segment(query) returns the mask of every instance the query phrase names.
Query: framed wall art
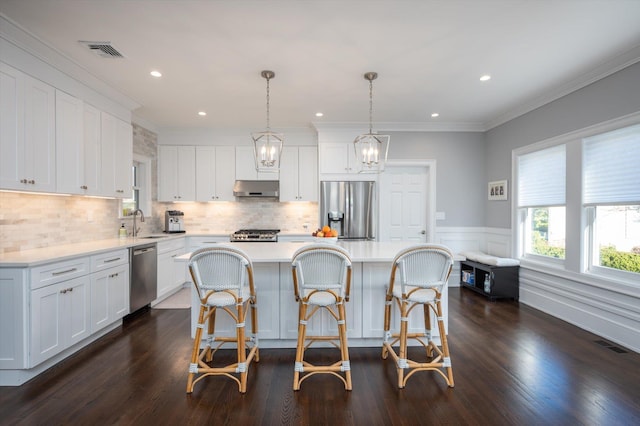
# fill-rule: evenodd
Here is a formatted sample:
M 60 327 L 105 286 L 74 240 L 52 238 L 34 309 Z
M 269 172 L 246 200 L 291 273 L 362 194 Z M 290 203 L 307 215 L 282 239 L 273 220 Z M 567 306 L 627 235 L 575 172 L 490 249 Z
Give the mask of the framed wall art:
M 508 180 L 501 180 L 499 181 L 488 182 L 488 200 L 492 201 L 501 200 L 508 200 Z

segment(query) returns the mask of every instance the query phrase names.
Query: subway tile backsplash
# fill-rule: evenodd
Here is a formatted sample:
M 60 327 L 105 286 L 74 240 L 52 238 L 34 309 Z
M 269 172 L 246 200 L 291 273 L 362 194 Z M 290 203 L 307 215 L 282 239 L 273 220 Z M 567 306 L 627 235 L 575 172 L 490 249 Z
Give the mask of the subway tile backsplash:
M 62 196 L 4 192 L 0 192 L 0 253 L 24 250 L 117 237 L 121 222 L 131 231 L 131 219 L 118 219 L 118 201 L 114 200 L 75 196 Z M 154 203 L 154 214 L 141 225 L 141 233 L 154 233 L 163 231 L 165 210 L 182 210 L 185 214 L 185 228 L 189 234 L 204 233 L 229 234 L 241 228 L 277 228 L 284 232 L 305 233 L 304 225 L 308 224 L 309 232 L 317 227 L 318 203 L 280 203 L 273 201 L 243 199 L 237 202 L 187 203 Z

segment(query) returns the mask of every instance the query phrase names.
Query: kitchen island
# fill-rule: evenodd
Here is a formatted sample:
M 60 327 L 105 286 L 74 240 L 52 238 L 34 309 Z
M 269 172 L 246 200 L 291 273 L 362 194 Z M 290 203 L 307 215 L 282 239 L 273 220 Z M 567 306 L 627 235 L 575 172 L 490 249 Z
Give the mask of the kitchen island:
M 101 240 L 0 254 L 0 381 L 0 386 L 21 384 L 39 374 L 122 324 L 122 317 L 129 312 L 129 249 L 156 241 L 182 248 L 158 255 L 158 276 L 175 275 L 177 285 L 171 292 L 179 290 L 189 275 L 185 273 L 189 252 L 198 248 L 224 243 L 229 244 L 227 234 L 189 234 L 165 235 L 160 234 L 134 238 Z M 258 298 L 259 336 L 262 347 L 296 347 L 298 306 L 294 299 L 290 260 L 295 250 L 310 242 L 309 236 L 295 236 L 297 242 L 257 243 L 232 243 L 248 253 L 253 263 Z M 351 297 L 346 306 L 349 342 L 350 346 L 380 346 L 383 329 L 384 288 L 388 283 L 392 260 L 397 252 L 412 243 L 392 242 L 337 242 L 351 253 L 353 264 Z M 335 332 L 335 322 L 324 316 L 316 316 L 309 328 L 310 332 Z M 231 334 L 235 330 L 222 314 L 218 325 Z M 192 295 L 192 322 L 197 314 L 198 300 Z M 420 331 L 420 322 L 411 320 L 410 328 Z M 446 287 L 443 302 L 445 322 L 447 317 Z M 455 281 L 459 273 L 454 271 L 451 275 Z M 170 258 L 179 259 L 181 263 L 171 262 Z
M 283 242 L 271 243 L 261 242 L 257 243 L 228 243 L 232 246 L 239 248 L 247 253 L 253 264 L 254 274 L 258 303 L 259 338 L 261 347 L 296 347 L 298 322 L 298 305 L 294 298 L 291 268 L 291 258 L 296 250 L 309 243 L 293 242 Z M 346 303 L 347 315 L 347 330 L 350 346 L 378 346 L 382 343 L 385 294 L 385 288 L 388 284 L 392 260 L 399 251 L 416 243 L 409 242 L 382 242 L 360 241 L 355 242 L 339 241 L 338 245 L 346 249 L 351 255 L 353 266 L 350 302 Z M 326 312 L 313 318 L 308 327 L 308 333 L 338 334 L 334 323 Z M 222 314 L 216 318 L 216 334 L 231 335 L 235 333 L 235 326 L 226 315 Z M 410 332 L 420 332 L 423 328 L 422 315 L 411 315 L 409 323 Z M 448 316 L 447 289 L 445 286 L 442 302 L 445 326 Z M 192 336 L 195 336 L 195 325 L 197 321 L 198 308 L 191 308 Z M 197 307 L 199 303 L 194 285 L 192 288 L 192 306 Z M 175 258 L 179 262 L 188 262 L 190 252 Z M 433 321 L 432 333 L 438 337 L 437 322 Z M 399 328 L 397 317 L 392 324 L 393 329 Z M 464 260 L 459 256 L 455 256 L 455 260 Z M 456 277 L 455 271 L 451 276 Z

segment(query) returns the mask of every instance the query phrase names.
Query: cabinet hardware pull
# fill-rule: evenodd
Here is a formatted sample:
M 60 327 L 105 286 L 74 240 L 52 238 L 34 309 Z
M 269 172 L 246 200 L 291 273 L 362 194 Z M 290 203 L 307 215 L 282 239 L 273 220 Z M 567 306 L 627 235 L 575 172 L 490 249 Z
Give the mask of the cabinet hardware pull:
M 27 183 L 27 179 L 22 179 L 21 178 L 20 183 L 25 183 L 26 184 Z
M 77 271 L 77 268 L 70 268 L 72 269 L 64 270 L 65 271 L 52 272 L 52 275 L 56 276 L 60 275 Z
M 35 180 L 29 180 L 28 183 L 31 184 L 35 184 Z
M 60 291 L 61 294 L 65 294 L 67 291 L 68 290 L 64 289 Z
M 86 190 L 89 188 L 85 185 L 83 185 L 82 184 L 81 189 Z
M 104 261 L 103 263 L 108 263 L 120 260 L 122 258 L 118 257 L 117 258 L 109 259 Z

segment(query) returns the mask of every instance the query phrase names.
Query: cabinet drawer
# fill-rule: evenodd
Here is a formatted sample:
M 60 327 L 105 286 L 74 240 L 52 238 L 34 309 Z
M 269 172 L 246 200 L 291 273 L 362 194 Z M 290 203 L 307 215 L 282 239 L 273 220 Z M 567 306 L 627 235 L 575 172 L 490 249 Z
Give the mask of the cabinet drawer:
M 185 238 L 180 238 L 178 239 L 174 239 L 167 241 L 158 242 L 157 247 L 158 253 L 163 253 L 176 250 L 181 250 L 185 248 Z
M 33 268 L 31 271 L 30 289 L 35 289 L 85 275 L 90 272 L 90 260 L 87 256 L 62 262 L 58 262 Z
M 128 263 L 129 261 L 129 254 L 128 249 L 119 249 L 121 250 L 112 251 L 92 256 L 91 259 L 91 271 L 94 272 Z
M 197 249 L 206 247 L 217 244 L 224 243 L 229 243 L 230 239 L 229 235 L 223 236 L 217 235 L 219 236 L 201 237 L 189 237 L 189 249 L 192 251 Z

